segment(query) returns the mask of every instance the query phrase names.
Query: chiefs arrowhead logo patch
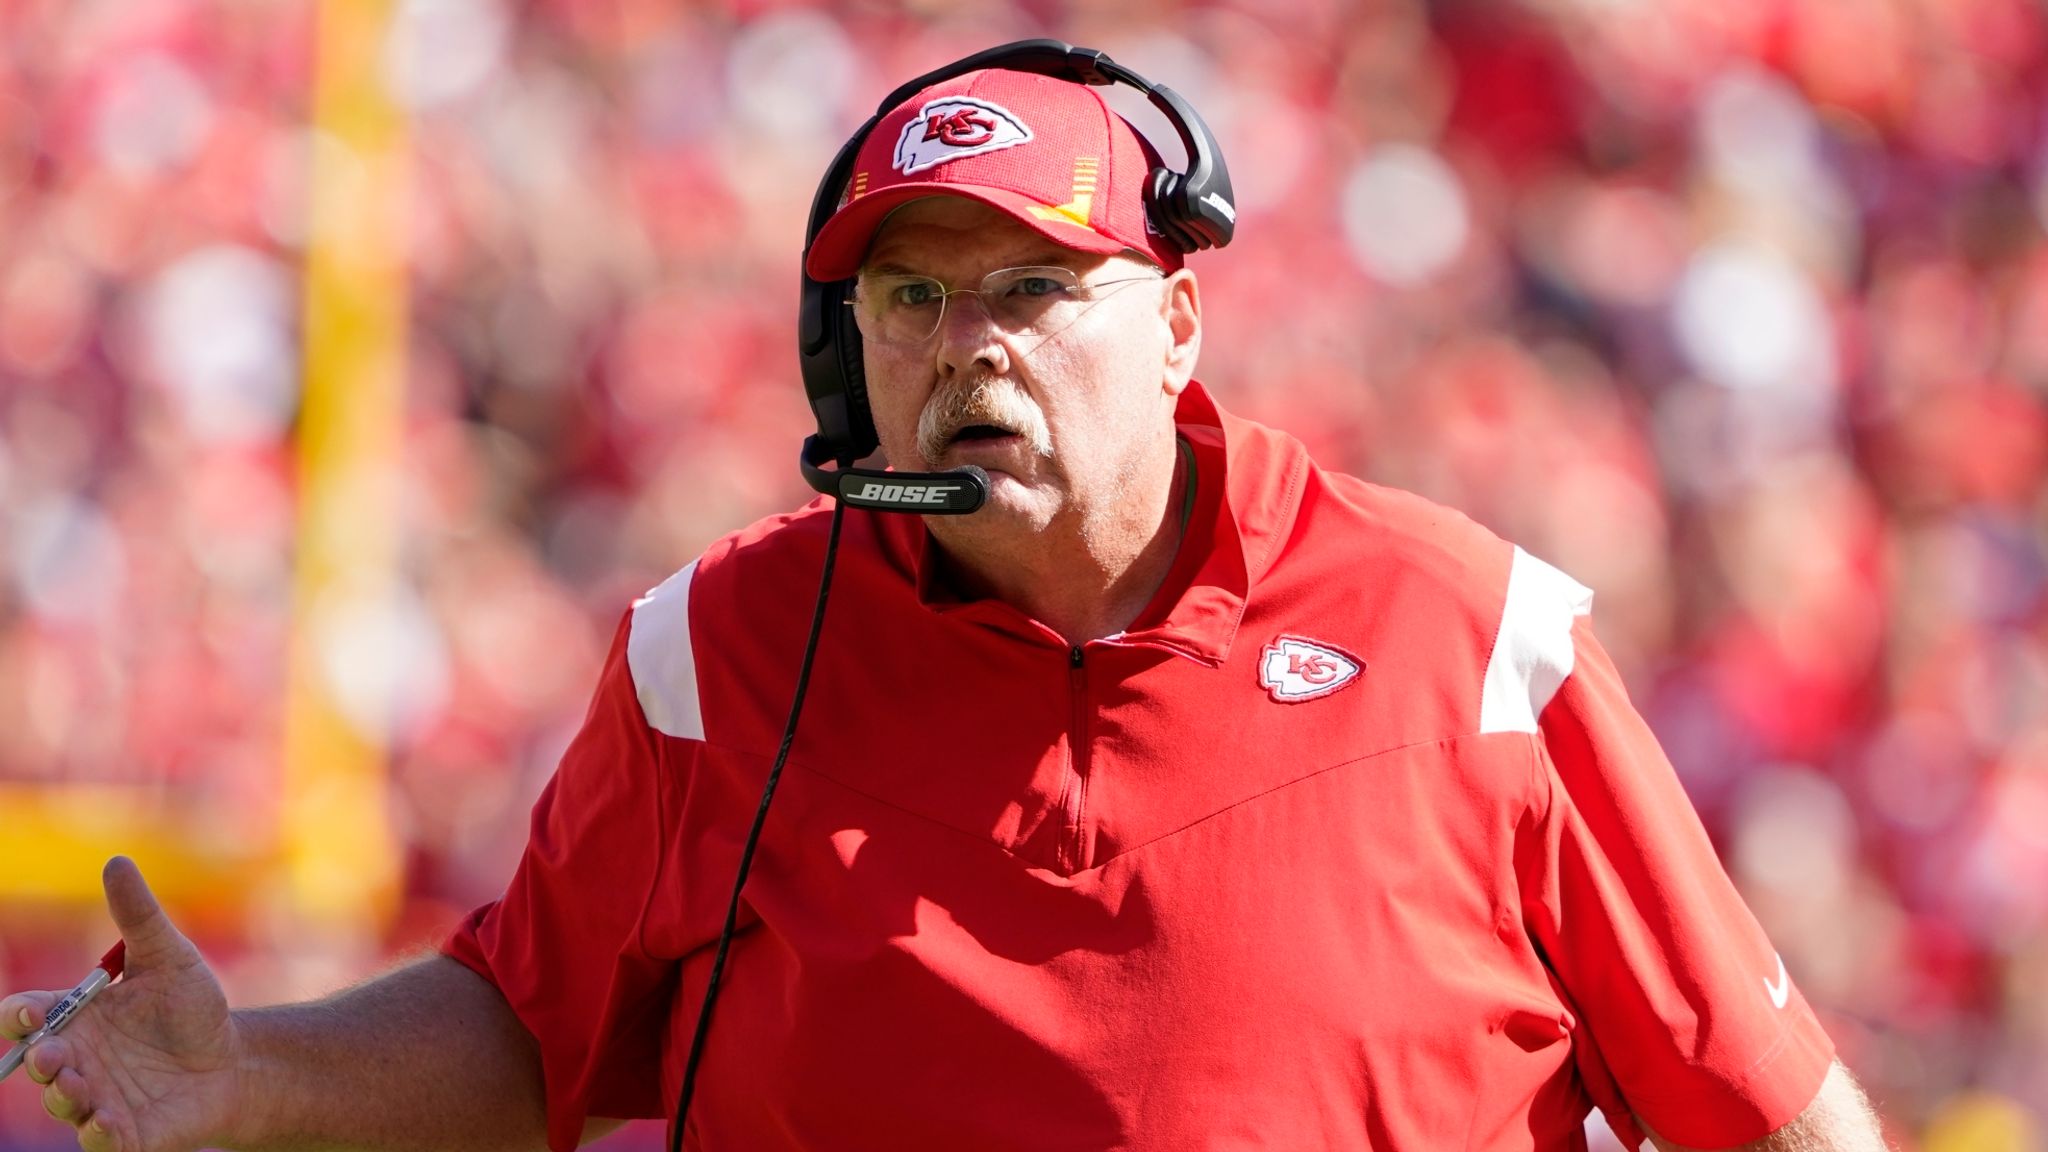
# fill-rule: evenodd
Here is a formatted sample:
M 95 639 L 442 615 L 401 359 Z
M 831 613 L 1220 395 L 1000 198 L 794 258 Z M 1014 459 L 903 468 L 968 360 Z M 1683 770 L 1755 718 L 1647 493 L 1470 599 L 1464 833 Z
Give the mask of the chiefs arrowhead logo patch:
M 1298 702 L 1330 695 L 1356 680 L 1364 668 L 1364 663 L 1329 645 L 1296 637 L 1281 636 L 1264 650 L 1260 664 L 1260 681 L 1276 701 Z
M 950 161 L 1011 147 L 1031 141 L 1033 135 L 1017 116 L 997 104 L 969 97 L 953 96 L 929 102 L 904 127 L 893 158 L 893 166 L 907 176 Z

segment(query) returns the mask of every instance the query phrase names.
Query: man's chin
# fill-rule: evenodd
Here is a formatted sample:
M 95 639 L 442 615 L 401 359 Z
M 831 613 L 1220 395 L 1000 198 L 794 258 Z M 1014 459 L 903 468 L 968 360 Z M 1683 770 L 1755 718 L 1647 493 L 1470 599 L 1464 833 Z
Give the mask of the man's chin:
M 1038 486 L 1020 478 L 1012 472 L 999 468 L 985 468 L 989 486 L 988 498 L 981 508 L 966 517 L 956 518 L 956 522 L 992 527 L 1001 524 L 1014 527 L 1021 522 L 1035 525 L 1046 519 L 1046 508 L 1050 495 Z M 947 466 L 957 467 L 961 461 Z

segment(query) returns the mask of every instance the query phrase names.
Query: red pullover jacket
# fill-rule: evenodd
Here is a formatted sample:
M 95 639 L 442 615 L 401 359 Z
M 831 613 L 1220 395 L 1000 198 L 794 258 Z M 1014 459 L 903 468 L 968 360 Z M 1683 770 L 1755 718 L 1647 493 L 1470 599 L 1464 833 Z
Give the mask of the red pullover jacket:
M 1300 1150 L 1578 1148 L 1593 1103 L 1627 1143 L 1640 1142 L 1632 1111 L 1670 1140 L 1711 1149 L 1754 1140 L 1794 1118 L 1817 1092 L 1833 1048 L 1720 866 L 1677 780 L 1588 628 L 1589 591 L 1452 511 L 1316 467 L 1293 438 L 1222 413 L 1196 385 L 1178 415 L 1196 464 L 1195 505 L 1173 570 L 1151 608 L 1123 635 L 1074 646 L 1002 602 L 949 599 L 920 520 L 848 509 L 835 587 L 805 712 L 752 876 L 685 1138 L 713 1152 L 944 1149 Z M 794 692 L 831 513 L 822 501 L 731 535 L 636 604 L 622 626 L 585 724 L 535 808 L 529 846 L 503 898 L 474 912 L 444 947 L 500 988 L 541 1046 L 551 1146 L 574 1148 L 587 1116 L 661 1117 L 672 1105 L 739 853 Z

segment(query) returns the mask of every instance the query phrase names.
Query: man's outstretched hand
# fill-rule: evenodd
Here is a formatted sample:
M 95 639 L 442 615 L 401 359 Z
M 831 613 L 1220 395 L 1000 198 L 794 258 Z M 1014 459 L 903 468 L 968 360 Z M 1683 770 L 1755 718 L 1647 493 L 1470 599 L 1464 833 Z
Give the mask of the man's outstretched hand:
M 127 950 L 123 977 L 102 992 L 55 1035 L 46 1037 L 29 1050 L 24 1070 L 42 1089 L 43 1106 L 52 1117 L 74 1126 L 85 1152 L 179 1152 L 230 1140 L 238 1106 L 238 1040 L 221 985 L 191 942 L 168 919 L 132 861 L 116 856 L 104 868 L 103 881 L 109 910 Z M 10 1045 L 42 1026 L 45 1015 L 65 991 L 25 991 L 0 999 L 0 1038 Z

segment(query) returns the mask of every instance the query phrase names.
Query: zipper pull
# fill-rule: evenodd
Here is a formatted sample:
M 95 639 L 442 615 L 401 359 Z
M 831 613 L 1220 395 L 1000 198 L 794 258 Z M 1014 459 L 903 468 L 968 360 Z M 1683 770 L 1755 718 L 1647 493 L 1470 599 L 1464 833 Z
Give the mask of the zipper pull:
M 1070 668 L 1079 669 L 1083 667 L 1083 659 L 1084 655 L 1082 646 L 1077 645 L 1070 647 Z

